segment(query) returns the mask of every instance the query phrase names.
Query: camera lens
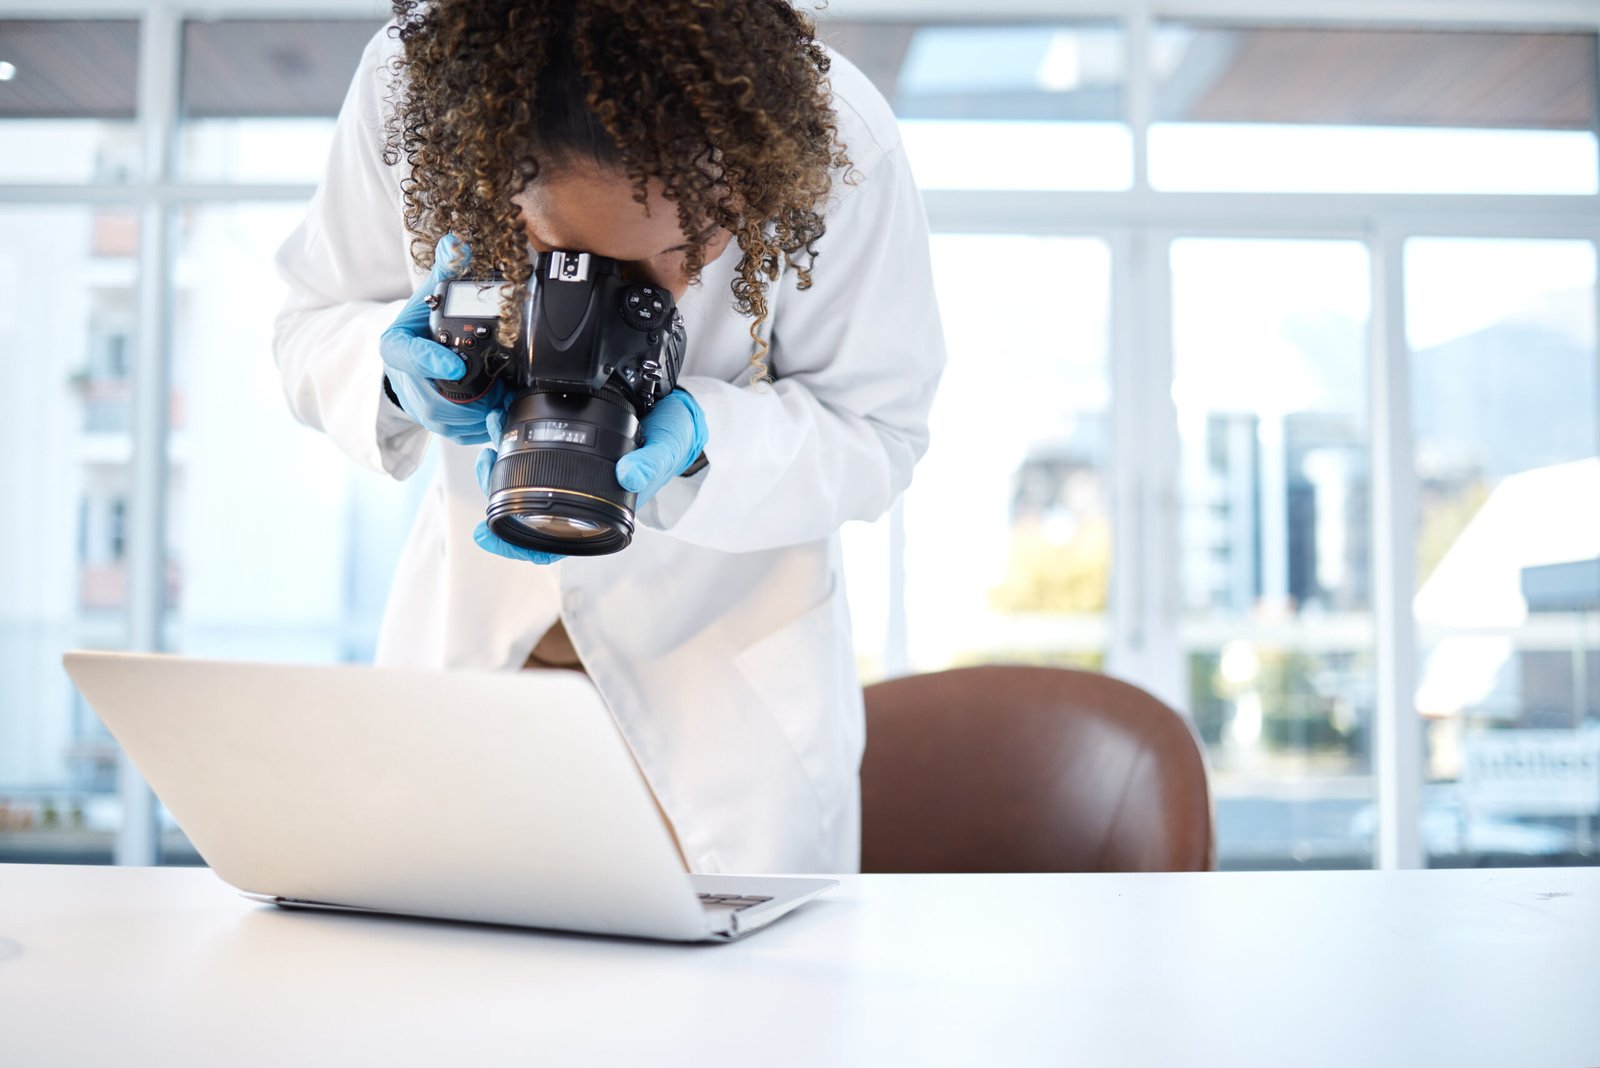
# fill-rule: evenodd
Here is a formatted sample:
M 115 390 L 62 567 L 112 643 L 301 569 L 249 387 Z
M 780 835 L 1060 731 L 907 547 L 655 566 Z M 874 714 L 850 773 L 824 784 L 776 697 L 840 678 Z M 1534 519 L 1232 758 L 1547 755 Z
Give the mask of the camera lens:
M 597 395 L 532 391 L 517 396 L 507 413 L 505 434 L 491 475 L 487 520 L 492 531 L 506 541 L 535 550 L 570 555 L 603 555 L 627 547 L 633 535 L 635 495 L 623 489 L 616 479 L 616 461 L 637 447 L 638 420 L 630 405 L 608 388 Z

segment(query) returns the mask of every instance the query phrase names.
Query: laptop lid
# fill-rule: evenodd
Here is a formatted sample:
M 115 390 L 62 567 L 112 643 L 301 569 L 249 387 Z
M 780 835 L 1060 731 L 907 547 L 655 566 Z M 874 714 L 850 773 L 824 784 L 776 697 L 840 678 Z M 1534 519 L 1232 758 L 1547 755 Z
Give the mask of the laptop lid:
M 245 892 L 433 917 L 684 940 L 705 937 L 707 923 L 660 813 L 609 712 L 587 676 L 569 670 L 478 673 L 230 662 L 120 653 L 70 652 L 63 657 L 68 674 L 218 876 Z

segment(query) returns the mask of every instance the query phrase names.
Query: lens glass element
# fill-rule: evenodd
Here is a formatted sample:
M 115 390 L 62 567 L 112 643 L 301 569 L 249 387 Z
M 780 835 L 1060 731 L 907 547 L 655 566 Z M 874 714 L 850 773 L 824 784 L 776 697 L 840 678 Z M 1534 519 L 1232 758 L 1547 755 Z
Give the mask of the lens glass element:
M 605 525 L 567 516 L 536 515 L 516 515 L 511 517 L 520 525 L 533 532 L 544 536 L 565 539 L 590 539 L 609 533 L 611 528 Z

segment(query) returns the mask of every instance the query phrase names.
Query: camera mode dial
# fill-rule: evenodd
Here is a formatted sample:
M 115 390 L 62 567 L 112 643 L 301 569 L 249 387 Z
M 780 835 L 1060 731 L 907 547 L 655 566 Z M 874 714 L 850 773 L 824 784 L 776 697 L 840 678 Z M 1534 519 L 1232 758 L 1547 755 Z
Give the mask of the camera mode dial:
M 619 310 L 622 318 L 629 326 L 642 331 L 655 331 L 668 316 L 671 298 L 660 288 L 646 285 L 633 285 L 622 290 L 619 295 Z

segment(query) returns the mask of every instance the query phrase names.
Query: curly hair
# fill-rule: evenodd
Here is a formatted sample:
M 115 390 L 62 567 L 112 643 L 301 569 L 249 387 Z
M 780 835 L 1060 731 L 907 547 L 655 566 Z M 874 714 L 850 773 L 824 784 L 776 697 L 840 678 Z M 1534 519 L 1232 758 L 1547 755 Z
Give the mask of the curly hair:
M 757 329 L 769 314 L 768 285 L 792 264 L 800 290 L 809 287 L 824 223 L 820 212 L 835 168 L 850 173 L 830 99 L 828 55 L 815 38 L 815 21 L 782 0 L 396 0 L 394 29 L 403 47 L 393 64 L 392 113 L 385 128 L 385 163 L 409 162 L 410 174 L 403 184 L 404 214 L 416 263 L 429 268 L 436 239 L 452 231 L 472 245 L 475 264 L 500 270 L 514 284 L 502 312 L 502 331 L 514 331 L 514 308 L 532 272 L 515 196 L 541 176 L 589 163 L 624 174 L 642 205 L 652 179 L 675 205 L 681 230 L 692 239 L 685 263 L 691 280 L 703 270 L 704 244 L 718 229 L 730 231 L 742 254 L 731 288 L 737 310 L 752 318 L 752 381 L 767 377 L 766 346 Z

